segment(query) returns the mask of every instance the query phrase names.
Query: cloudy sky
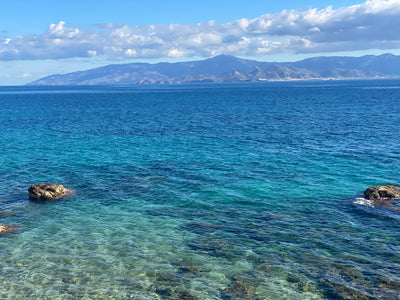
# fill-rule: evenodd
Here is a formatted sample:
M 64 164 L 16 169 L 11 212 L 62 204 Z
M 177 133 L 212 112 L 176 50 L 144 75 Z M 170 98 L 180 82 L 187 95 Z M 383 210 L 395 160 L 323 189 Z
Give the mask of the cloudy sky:
M 241 57 L 266 61 L 292 61 L 312 56 L 331 55 L 345 55 L 358 56 L 366 54 L 380 54 L 388 52 L 400 55 L 400 0 L 370 0 L 366 1 L 346 0 L 277 1 L 253 0 L 151 1 L 115 0 L 111 1 L 77 0 L 61 1 L 15 0 L 3 2 L 0 14 L 0 85 L 22 84 L 50 74 L 87 69 L 112 63 L 178 61 L 207 58 L 220 54 L 229 54 Z

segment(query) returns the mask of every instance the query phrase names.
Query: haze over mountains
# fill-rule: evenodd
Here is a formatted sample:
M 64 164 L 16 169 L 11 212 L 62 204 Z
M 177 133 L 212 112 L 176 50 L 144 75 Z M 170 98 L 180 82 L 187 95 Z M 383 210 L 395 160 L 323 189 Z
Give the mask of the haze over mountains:
M 347 79 L 379 79 L 400 77 L 400 57 L 392 54 L 385 54 L 378 56 L 371 55 L 359 57 L 316 57 L 294 62 L 278 63 L 249 60 L 226 55 L 221 55 L 204 60 L 185 62 L 148 64 L 150 63 L 136 63 L 113 65 L 65 74 L 51 75 L 29 83 L 29 85 L 131 85 L 135 84 L 217 82 L 251 82 L 274 81 L 306 80 Z

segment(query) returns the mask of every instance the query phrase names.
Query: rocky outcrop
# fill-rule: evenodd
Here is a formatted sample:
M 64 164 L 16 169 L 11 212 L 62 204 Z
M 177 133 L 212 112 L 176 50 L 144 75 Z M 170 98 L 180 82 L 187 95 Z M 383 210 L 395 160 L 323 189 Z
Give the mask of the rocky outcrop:
M 32 185 L 28 190 L 29 194 L 29 198 L 32 200 L 41 201 L 48 201 L 55 200 L 68 197 L 74 194 L 76 192 L 75 191 L 69 188 L 57 183 L 38 183 L 40 184 Z
M 19 229 L 15 226 L 11 225 L 1 225 L 0 223 L 0 236 L 4 236 L 9 234 L 12 233 L 16 232 Z
M 384 185 L 386 186 L 376 186 L 367 188 L 364 192 L 364 195 L 366 199 L 373 201 L 378 201 L 394 199 L 400 199 L 400 187 L 396 186 L 388 185 Z

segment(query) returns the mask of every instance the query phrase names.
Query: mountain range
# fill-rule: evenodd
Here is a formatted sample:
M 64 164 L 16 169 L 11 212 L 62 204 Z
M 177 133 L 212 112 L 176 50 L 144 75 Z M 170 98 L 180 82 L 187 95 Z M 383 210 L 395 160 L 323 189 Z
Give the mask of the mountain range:
M 252 82 L 275 81 L 306 80 L 322 80 L 333 79 L 337 80 L 352 79 L 379 79 L 400 77 L 400 57 L 392 54 L 384 54 L 378 56 L 370 55 L 359 57 L 316 57 L 294 62 L 262 62 L 253 60 L 243 59 L 228 55 L 220 55 L 212 58 L 195 61 L 171 63 L 158 63 L 154 64 L 142 63 L 116 64 L 72 73 L 51 75 L 32 82 L 27 85 L 117 85 L 183 83 L 214 82 Z

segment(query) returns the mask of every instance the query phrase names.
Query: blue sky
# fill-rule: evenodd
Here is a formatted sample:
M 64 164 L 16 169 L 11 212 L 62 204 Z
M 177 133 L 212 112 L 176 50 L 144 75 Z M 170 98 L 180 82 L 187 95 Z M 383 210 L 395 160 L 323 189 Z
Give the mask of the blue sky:
M 400 27 L 400 0 L 379 0 L 357 1 L 350 0 L 320 1 L 213 0 L 191 1 L 131 1 L 127 0 L 97 1 L 88 0 L 50 1 L 15 0 L 3 2 L 0 12 L 0 85 L 22 84 L 50 74 L 76 71 L 113 63 L 179 61 L 205 58 L 224 53 L 246 58 L 268 61 L 292 61 L 312 56 L 329 55 L 351 55 L 378 54 L 389 52 L 400 55 L 400 37 L 398 31 Z
M 221 22 L 226 22 L 241 18 L 255 18 L 266 13 L 276 13 L 286 9 L 304 9 L 309 7 L 324 8 L 331 5 L 335 8 L 363 3 L 363 1 L 340 0 L 332 1 L 321 0 L 317 1 L 295 1 L 235 0 L 169 1 L 154 0 L 144 1 L 121 0 L 105 1 L 83 0 L 53 1 L 12 0 L 14 1 L 2 1 L 0 14 L 1 30 L 7 30 L 12 36 L 31 33 L 38 33 L 47 29 L 49 24 L 64 21 L 68 24 L 87 27 L 100 23 L 122 23 L 134 26 L 144 26 L 152 24 L 173 23 L 192 23 L 205 22 L 209 20 L 215 20 Z

